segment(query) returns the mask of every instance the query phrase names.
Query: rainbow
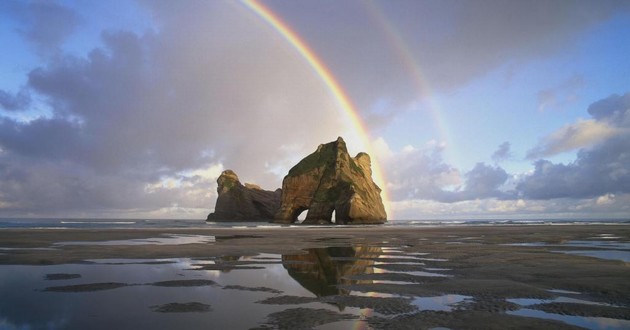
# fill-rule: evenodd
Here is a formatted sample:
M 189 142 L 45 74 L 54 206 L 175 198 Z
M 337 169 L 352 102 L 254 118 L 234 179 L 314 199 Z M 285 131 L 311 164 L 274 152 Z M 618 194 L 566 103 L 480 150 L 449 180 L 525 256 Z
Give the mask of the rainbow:
M 387 41 L 398 57 L 413 80 L 414 86 L 418 96 L 418 100 L 424 100 L 427 109 L 440 136 L 440 141 L 445 142 L 448 147 L 445 151 L 449 158 L 458 163 L 456 148 L 452 134 L 442 112 L 440 110 L 440 106 L 431 93 L 431 89 L 427 81 L 426 77 L 407 44 L 401 35 L 385 16 L 374 0 L 366 0 L 360 2 L 364 7 L 372 21 L 376 24 L 385 35 Z
M 244 4 L 266 22 L 275 30 L 295 49 L 314 71 L 328 89 L 361 140 L 367 152 L 371 155 L 373 160 L 372 164 L 373 178 L 376 184 L 382 188 L 382 197 L 389 219 L 393 219 L 393 214 L 390 207 L 388 190 L 385 178 L 376 155 L 370 148 L 371 142 L 364 124 L 359 115 L 357 110 L 344 90 L 331 72 L 313 50 L 285 23 L 267 7 L 256 0 L 244 0 Z

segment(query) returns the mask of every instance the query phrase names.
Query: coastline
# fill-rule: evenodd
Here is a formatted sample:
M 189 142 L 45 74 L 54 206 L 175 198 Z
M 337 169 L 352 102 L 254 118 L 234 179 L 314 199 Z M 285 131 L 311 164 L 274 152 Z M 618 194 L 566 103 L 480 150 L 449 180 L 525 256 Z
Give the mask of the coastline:
M 522 310 L 590 318 L 602 318 L 630 323 L 630 286 L 626 285 L 630 274 L 629 262 L 614 252 L 629 253 L 630 226 L 624 225 L 501 225 L 422 227 L 347 227 L 201 228 L 97 229 L 0 229 L 0 267 L 12 265 L 36 265 L 40 266 L 84 264 L 100 260 L 142 260 L 146 263 L 178 259 L 192 260 L 191 263 L 212 260 L 212 264 L 202 265 L 204 271 L 264 272 L 268 264 L 282 265 L 292 277 L 306 288 L 313 280 L 311 273 L 323 270 L 309 268 L 313 261 L 311 253 L 346 253 L 325 256 L 334 267 L 321 274 L 334 272 L 334 279 L 326 283 L 326 287 L 334 287 L 332 294 L 314 294 L 310 302 L 344 304 L 401 312 L 392 316 L 373 316 L 364 320 L 373 328 L 422 328 L 426 325 L 466 328 L 486 327 L 488 318 L 494 322 L 489 328 L 535 326 L 541 328 L 572 328 L 572 324 L 521 315 Z M 395 309 L 401 303 L 390 297 L 404 297 L 412 299 L 441 296 L 466 297 L 449 313 L 426 310 L 410 313 Z M 283 319 L 271 315 L 267 326 L 279 328 L 295 326 L 304 310 L 300 301 L 309 298 L 278 295 L 270 302 L 286 309 Z M 315 319 L 329 320 L 331 324 L 344 324 L 342 319 L 324 313 Z M 520 299 L 531 299 L 539 302 L 531 306 L 519 305 Z M 83 290 L 97 287 L 62 287 L 53 290 Z M 596 309 L 576 302 L 580 300 L 598 304 Z M 381 298 L 358 296 L 377 292 Z M 612 258 L 602 258 L 607 251 L 613 253 Z M 276 288 L 263 288 L 269 292 L 281 292 Z M 578 251 L 595 251 L 590 256 Z

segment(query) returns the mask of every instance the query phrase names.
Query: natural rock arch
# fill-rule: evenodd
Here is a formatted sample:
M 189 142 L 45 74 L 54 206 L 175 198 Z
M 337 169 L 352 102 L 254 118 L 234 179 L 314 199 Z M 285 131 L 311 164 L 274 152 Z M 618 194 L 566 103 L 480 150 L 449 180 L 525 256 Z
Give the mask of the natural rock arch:
M 315 152 L 306 157 L 291 169 L 283 181 L 281 206 L 275 218 L 275 222 L 282 223 L 292 223 L 297 221 L 297 217 L 307 208 L 309 211 L 303 223 L 320 223 L 327 224 L 332 223 L 332 216 L 334 211 L 337 224 L 356 223 L 382 223 L 386 221 L 386 214 L 380 195 L 381 190 L 371 179 L 371 163 L 369 155 L 362 153 L 353 158 L 349 156 L 344 140 L 340 137 L 335 141 L 320 145 Z

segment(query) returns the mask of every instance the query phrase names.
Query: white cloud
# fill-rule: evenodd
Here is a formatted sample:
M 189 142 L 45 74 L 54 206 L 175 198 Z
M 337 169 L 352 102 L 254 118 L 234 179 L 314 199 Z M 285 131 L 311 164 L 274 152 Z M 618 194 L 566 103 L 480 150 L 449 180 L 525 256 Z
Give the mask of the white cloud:
M 598 205 L 609 205 L 614 203 L 615 201 L 615 195 L 613 194 L 607 194 L 600 196 L 595 199 L 595 204 Z
M 547 200 L 527 200 L 521 199 L 511 200 L 487 199 L 462 201 L 454 203 L 443 203 L 431 200 L 424 200 L 418 199 L 395 202 L 391 205 L 398 219 L 480 219 L 547 219 L 562 218 L 585 219 L 626 218 L 630 211 L 630 194 L 614 195 L 614 197 L 607 195 L 594 198 L 576 199 L 566 198 Z
M 609 138 L 623 134 L 628 131 L 612 126 L 606 122 L 593 119 L 585 120 L 581 119 L 576 122 L 565 126 L 543 138 L 543 140 L 533 149 L 528 154 L 528 158 L 532 159 L 540 157 L 551 156 L 564 152 L 570 151 L 581 148 L 589 147 L 602 142 Z

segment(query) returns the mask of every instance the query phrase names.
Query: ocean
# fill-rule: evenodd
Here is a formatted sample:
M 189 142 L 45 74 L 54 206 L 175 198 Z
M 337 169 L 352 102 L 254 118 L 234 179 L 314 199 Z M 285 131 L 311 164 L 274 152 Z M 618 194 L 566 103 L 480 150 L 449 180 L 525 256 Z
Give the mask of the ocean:
M 172 228 L 256 228 L 294 227 L 292 226 L 307 227 L 307 225 L 295 224 L 288 225 L 259 222 L 208 222 L 198 219 L 99 219 L 49 218 L 0 218 L 0 229 L 12 228 L 21 229 L 116 229 L 144 229 L 153 228 L 157 229 Z M 578 225 L 601 224 L 630 224 L 630 219 L 458 219 L 444 220 L 430 219 L 428 220 L 391 220 L 381 225 L 359 225 L 363 226 L 409 227 L 438 226 L 472 226 L 495 225 Z M 336 225 L 327 226 L 317 225 L 309 227 L 340 227 Z M 349 228 L 357 225 L 348 225 Z

